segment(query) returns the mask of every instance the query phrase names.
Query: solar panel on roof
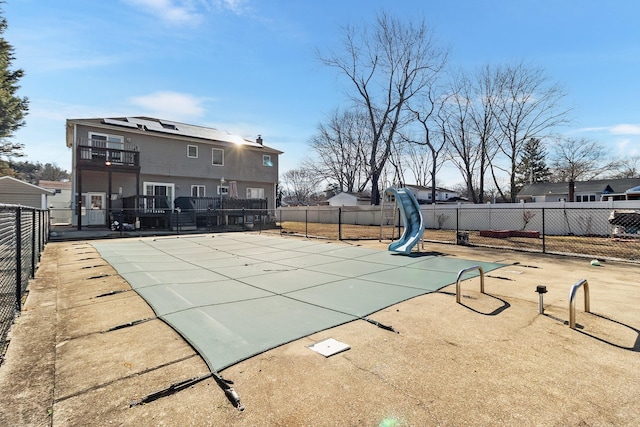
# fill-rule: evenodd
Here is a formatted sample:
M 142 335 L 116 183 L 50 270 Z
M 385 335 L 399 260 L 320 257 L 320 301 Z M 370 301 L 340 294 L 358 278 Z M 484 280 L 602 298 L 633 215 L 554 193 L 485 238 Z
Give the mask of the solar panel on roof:
M 106 118 L 102 120 L 104 124 L 108 124 L 113 125 L 126 127 L 133 128 L 137 128 L 137 125 L 133 123 L 126 121 L 114 119 Z

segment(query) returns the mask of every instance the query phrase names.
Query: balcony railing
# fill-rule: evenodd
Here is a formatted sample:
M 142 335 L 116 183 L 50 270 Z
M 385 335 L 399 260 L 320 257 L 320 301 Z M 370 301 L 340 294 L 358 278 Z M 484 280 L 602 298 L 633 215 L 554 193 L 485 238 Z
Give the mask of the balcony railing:
M 122 198 L 124 210 L 130 212 L 134 215 L 149 214 L 164 214 L 171 211 L 168 197 L 164 196 L 147 196 L 142 195 L 138 196 L 131 196 Z
M 139 152 L 136 147 L 126 144 L 115 144 L 100 140 L 83 139 L 77 146 L 77 158 L 79 164 L 99 166 L 115 165 L 127 167 L 139 167 Z

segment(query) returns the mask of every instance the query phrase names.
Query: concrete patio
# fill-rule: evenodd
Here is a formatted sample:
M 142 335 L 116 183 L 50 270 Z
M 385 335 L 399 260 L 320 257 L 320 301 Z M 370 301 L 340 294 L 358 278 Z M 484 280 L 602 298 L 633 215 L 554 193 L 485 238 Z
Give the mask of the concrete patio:
M 587 259 L 427 243 L 425 250 L 439 252 L 454 258 L 508 264 L 485 275 L 485 294 L 480 294 L 478 277 L 462 281 L 463 303 L 456 304 L 455 285 L 388 307 L 370 316 L 374 321 L 393 326 L 397 334 L 363 321 L 355 321 L 295 340 L 224 369 L 220 374 L 232 383 L 246 409 L 241 412 L 231 404 L 218 384 L 210 378 L 144 405 L 129 406 L 131 402 L 181 381 L 205 375 L 210 371 L 204 361 L 173 329 L 154 317 L 152 310 L 86 240 L 48 243 L 22 312 L 13 328 L 5 362 L 0 368 L 0 425 L 139 425 L 329 426 L 516 425 L 520 426 L 637 425 L 640 419 L 640 294 L 638 290 L 638 265 L 605 261 L 595 268 Z M 569 289 L 580 279 L 588 280 L 592 313 L 585 313 L 582 288 L 576 297 L 577 329 L 569 329 Z M 327 358 L 307 348 L 329 337 L 348 344 L 351 349 Z M 344 246 L 360 245 L 385 251 L 384 242 L 332 242 Z M 538 314 L 537 285 L 545 285 L 544 314 Z

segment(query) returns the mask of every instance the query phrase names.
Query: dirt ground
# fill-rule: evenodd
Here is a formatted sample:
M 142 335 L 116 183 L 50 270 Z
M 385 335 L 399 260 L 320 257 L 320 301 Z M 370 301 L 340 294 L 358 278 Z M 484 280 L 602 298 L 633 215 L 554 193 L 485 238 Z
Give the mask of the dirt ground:
M 638 265 L 606 261 L 595 267 L 587 259 L 428 243 L 423 249 L 465 259 L 509 264 L 486 275 L 485 294 L 479 293 L 479 278 L 462 281 L 462 304 L 456 304 L 455 283 L 438 292 L 397 304 L 369 317 L 398 330 L 394 333 L 359 320 L 294 341 L 225 369 L 220 375 L 231 381 L 246 410 L 238 411 L 211 378 L 144 405 L 130 407 L 130 403 L 177 382 L 207 374 L 207 367 L 197 354 L 175 331 L 157 319 L 109 331 L 114 327 L 154 317 L 151 309 L 85 240 L 48 243 L 35 278 L 31 280 L 24 310 L 13 328 L 5 362 L 0 368 L 0 426 L 336 426 L 480 426 L 495 425 L 540 426 L 635 426 L 640 424 L 640 289 Z M 583 288 L 576 293 L 576 330 L 569 328 L 569 289 L 582 278 L 588 280 L 591 313 L 585 313 Z M 330 337 L 350 345 L 347 351 L 325 358 L 307 347 Z M 544 314 L 539 314 L 537 285 L 545 285 Z M 335 243 L 387 248 L 385 243 L 360 241 Z

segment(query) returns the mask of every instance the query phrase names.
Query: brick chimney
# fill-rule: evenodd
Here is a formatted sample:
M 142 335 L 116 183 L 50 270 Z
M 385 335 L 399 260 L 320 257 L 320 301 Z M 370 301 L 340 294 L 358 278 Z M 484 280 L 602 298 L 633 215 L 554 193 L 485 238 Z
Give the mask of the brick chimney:
M 263 145 L 263 140 L 260 134 L 257 138 L 256 141 L 259 145 Z

